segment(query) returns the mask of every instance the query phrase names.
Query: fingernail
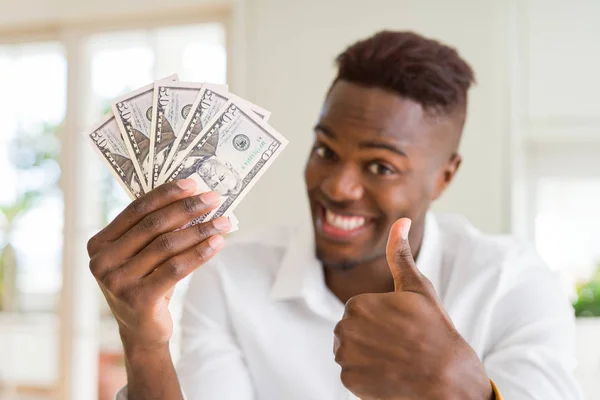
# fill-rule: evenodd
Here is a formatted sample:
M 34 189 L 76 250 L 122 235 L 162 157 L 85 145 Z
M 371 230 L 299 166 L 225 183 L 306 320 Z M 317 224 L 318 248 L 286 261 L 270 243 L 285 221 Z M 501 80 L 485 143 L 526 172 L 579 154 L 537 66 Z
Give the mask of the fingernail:
M 214 227 L 216 228 L 220 231 L 224 231 L 224 232 L 228 231 L 231 227 L 231 223 L 229 219 L 225 216 L 221 216 L 213 221 Z
M 193 191 L 196 187 L 196 183 L 193 179 L 189 178 L 188 179 L 184 179 L 177 182 L 177 186 L 184 191 Z
M 224 244 L 224 240 L 222 236 L 217 235 L 210 238 L 208 242 L 210 247 L 215 250 L 216 250 L 220 249 L 223 245 Z
M 401 231 L 401 237 L 403 240 L 407 240 L 409 235 L 409 233 L 411 226 L 412 222 L 410 219 L 406 218 L 405 217 L 406 221 L 403 225 Z
M 203 202 L 204 203 L 208 205 L 217 203 L 220 199 L 220 195 L 216 192 L 212 191 L 212 192 L 203 193 L 200 197 L 200 198 Z

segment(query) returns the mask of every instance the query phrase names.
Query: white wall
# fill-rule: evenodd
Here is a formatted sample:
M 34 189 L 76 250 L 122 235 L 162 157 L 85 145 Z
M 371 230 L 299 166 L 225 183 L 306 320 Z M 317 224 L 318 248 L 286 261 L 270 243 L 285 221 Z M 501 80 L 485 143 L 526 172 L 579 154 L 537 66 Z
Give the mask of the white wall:
M 241 206 L 238 213 L 243 227 L 263 220 L 286 220 L 298 214 L 297 210 L 306 210 L 302 176 L 303 165 L 312 139 L 312 128 L 318 115 L 324 93 L 334 75 L 333 60 L 337 54 L 354 41 L 382 29 L 411 29 L 442 40 L 456 47 L 476 70 L 478 84 L 472 91 L 468 121 L 462 146 L 465 161 L 456 181 L 435 207 L 439 210 L 457 212 L 467 215 L 478 227 L 491 232 L 508 231 L 509 201 L 507 167 L 507 111 L 506 107 L 507 27 L 505 8 L 495 1 L 465 0 L 448 2 L 443 0 L 373 0 L 369 1 L 319 0 L 251 0 L 248 10 L 249 72 L 249 98 L 274 112 L 271 123 L 290 139 L 291 145 L 282 160 L 278 160 L 274 169 L 267 174 Z
M 567 8 L 562 0 L 529 0 L 526 10 L 530 14 L 527 36 L 528 63 L 527 67 L 528 81 L 527 89 L 528 107 L 528 119 L 537 122 L 546 122 L 563 123 L 577 120 L 596 121 L 600 118 L 600 80 L 597 75 L 600 70 L 600 0 L 581 0 L 570 3 Z

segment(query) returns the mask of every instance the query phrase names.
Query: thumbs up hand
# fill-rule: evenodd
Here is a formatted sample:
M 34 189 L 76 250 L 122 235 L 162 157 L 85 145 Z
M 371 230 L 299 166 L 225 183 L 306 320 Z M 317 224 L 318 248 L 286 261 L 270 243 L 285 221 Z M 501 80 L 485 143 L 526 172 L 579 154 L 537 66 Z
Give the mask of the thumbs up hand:
M 373 399 L 398 400 L 434 399 L 487 400 L 493 399 L 492 388 L 484 368 L 474 351 L 458 333 L 436 294 L 433 285 L 416 267 L 408 241 L 411 220 L 405 218 L 397 221 L 391 228 L 387 248 L 387 259 L 394 282 L 395 292 L 379 294 L 364 294 L 353 297 L 346 303 L 344 316 L 334 329 L 334 348 L 335 360 L 342 367 L 341 380 L 348 389 L 363 400 Z

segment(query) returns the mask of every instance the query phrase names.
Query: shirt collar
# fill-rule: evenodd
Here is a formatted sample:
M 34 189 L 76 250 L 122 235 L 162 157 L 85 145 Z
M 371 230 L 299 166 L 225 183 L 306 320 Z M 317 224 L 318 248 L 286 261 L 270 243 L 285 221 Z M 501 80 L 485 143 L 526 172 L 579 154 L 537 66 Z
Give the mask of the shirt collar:
M 292 234 L 288 243 L 278 272 L 271 290 L 271 296 L 277 300 L 283 300 L 304 297 L 311 286 L 318 285 L 319 279 L 324 286 L 324 279 L 321 265 L 315 255 L 314 233 L 311 227 L 303 227 L 298 229 Z
M 325 288 L 324 276 L 321 265 L 315 255 L 314 230 L 310 227 L 304 227 L 295 231 L 291 236 L 271 290 L 271 297 L 277 300 L 283 300 L 306 297 Z M 423 241 L 416 263 L 418 268 L 432 283 L 438 294 L 440 287 L 440 278 L 442 262 L 442 255 L 441 236 L 439 226 L 434 215 L 430 211 L 426 216 Z

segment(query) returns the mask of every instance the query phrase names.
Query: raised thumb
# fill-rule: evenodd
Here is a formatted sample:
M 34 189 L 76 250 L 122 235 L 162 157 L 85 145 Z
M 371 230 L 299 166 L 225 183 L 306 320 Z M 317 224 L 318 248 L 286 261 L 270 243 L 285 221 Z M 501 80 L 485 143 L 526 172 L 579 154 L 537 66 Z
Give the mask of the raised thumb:
M 386 251 L 387 262 L 394 280 L 395 291 L 410 291 L 422 293 L 427 291 L 424 284 L 424 278 L 416 266 L 413 257 L 408 238 L 411 225 L 411 220 L 407 218 L 402 218 L 395 222 L 390 231 Z

